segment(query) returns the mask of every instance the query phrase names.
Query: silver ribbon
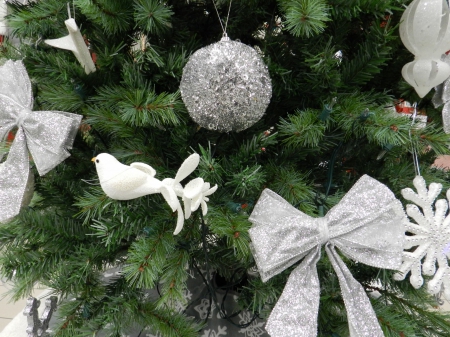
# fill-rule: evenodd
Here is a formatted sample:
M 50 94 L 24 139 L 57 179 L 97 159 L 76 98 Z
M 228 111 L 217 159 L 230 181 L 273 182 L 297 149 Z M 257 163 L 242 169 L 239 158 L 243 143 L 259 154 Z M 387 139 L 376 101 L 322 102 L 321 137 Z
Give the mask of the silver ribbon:
M 29 159 L 29 152 L 41 177 L 71 155 L 65 150 L 71 148 L 81 121 L 82 116 L 66 112 L 54 111 L 32 111 L 33 105 L 33 99 L 31 85 L 26 69 L 21 61 L 15 61 L 8 60 L 0 69 L 0 141 L 6 139 L 8 132 L 17 127 L 17 131 L 6 160 L 0 167 L 0 222 L 6 221 L 19 213 L 30 172 Z
M 435 108 L 437 108 L 442 105 L 444 105 L 442 111 L 442 119 L 444 132 L 448 134 L 450 133 L 450 77 L 441 84 L 435 87 L 435 93 L 432 98 L 432 102 Z M 450 55 L 443 54 L 441 58 L 442 61 L 450 65 Z
M 325 244 L 325 250 L 338 277 L 348 317 L 350 337 L 380 337 L 384 336 L 365 290 L 360 283 L 355 280 L 337 252 L 336 247 L 345 255 L 356 261 L 379 268 L 395 269 L 400 267 L 403 247 L 405 213 L 401 203 L 387 187 L 371 177 L 366 175 L 361 177 L 339 203 L 322 218 L 313 218 L 296 209 L 276 193 L 268 189 L 264 190 L 249 219 L 253 224 L 250 233 L 253 252 L 261 277 L 264 282 L 304 258 L 300 265 L 293 270 L 279 299 L 268 319 L 266 329 L 272 337 L 313 337 L 317 335 L 317 321 L 320 293 L 320 288 L 316 265 L 321 255 L 321 246 Z

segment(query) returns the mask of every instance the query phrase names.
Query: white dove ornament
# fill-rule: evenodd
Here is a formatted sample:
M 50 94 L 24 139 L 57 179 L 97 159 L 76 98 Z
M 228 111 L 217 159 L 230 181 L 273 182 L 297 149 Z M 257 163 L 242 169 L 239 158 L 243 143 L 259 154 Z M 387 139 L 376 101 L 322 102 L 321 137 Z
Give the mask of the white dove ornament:
M 121 163 L 111 155 L 106 153 L 102 153 L 91 159 L 95 164 L 101 187 L 107 196 L 116 200 L 129 200 L 151 194 L 161 193 L 173 211 L 176 211 L 180 206 L 180 204 L 174 190 L 154 177 L 156 172 L 152 167 L 144 163 L 136 162 L 128 166 Z
M 191 174 L 197 167 L 200 161 L 200 156 L 195 153 L 189 156 L 182 164 L 178 170 L 175 178 L 167 178 L 162 181 L 155 178 L 156 172 L 152 167 L 144 163 L 137 162 L 129 165 L 124 165 L 111 155 L 103 152 L 92 159 L 95 164 L 101 187 L 107 196 L 116 200 L 128 200 L 137 198 L 148 194 L 161 193 L 173 211 L 178 211 L 177 224 L 174 233 L 175 236 L 182 230 L 185 218 L 188 219 L 192 212 L 198 209 L 201 204 L 203 215 L 207 214 L 207 206 L 208 196 L 216 191 L 217 185 L 210 189 L 210 183 L 204 182 L 202 178 L 196 178 L 191 181 L 183 188 L 180 182 Z M 177 197 L 183 198 L 186 214 L 184 214 L 183 209 Z

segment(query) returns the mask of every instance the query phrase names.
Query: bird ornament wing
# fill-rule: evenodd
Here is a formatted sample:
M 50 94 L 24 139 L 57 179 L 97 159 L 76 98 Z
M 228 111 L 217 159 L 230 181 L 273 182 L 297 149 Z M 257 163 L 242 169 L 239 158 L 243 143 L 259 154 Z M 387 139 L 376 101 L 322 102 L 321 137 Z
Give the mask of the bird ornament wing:
M 199 164 L 200 160 L 200 156 L 196 153 L 190 155 L 182 164 L 178 170 L 175 179 L 175 183 L 178 183 L 184 179 L 188 176 L 196 169 Z
M 156 170 L 152 168 L 152 167 L 144 163 L 138 162 L 133 162 L 135 163 L 131 163 L 130 166 L 139 170 L 153 177 L 156 175 Z
M 109 187 L 121 192 L 126 192 L 131 191 L 141 186 L 147 182 L 148 175 L 140 170 L 130 166 L 126 169 L 120 172 L 107 181 L 106 182 L 109 186 Z
M 67 50 L 72 51 L 76 51 L 76 47 L 73 41 L 73 40 L 72 36 L 68 35 L 65 36 L 60 38 L 54 39 L 49 39 L 45 40 L 45 43 L 51 46 L 57 47 L 58 48 Z

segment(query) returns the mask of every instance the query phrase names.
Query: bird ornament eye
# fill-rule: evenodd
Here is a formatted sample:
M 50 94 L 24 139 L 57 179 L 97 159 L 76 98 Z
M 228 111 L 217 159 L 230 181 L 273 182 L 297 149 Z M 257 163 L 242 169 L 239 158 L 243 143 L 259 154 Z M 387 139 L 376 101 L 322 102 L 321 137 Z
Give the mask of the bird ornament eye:
M 99 159 L 96 159 L 95 162 L 98 163 L 99 163 Z

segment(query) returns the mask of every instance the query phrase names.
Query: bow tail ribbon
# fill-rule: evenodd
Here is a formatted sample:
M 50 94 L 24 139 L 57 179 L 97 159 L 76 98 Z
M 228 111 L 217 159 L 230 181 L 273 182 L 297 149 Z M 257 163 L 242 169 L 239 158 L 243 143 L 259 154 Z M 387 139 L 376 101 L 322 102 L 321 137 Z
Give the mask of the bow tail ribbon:
M 30 172 L 28 160 L 23 160 L 23 158 L 28 158 L 28 151 L 25 140 L 25 135 L 23 129 L 19 128 L 15 136 L 15 140 L 11 146 L 7 159 L 0 169 L 0 218 L 0 222 L 3 222 L 13 217 L 18 214 L 21 207 L 23 198 L 29 178 Z
M 446 81 L 435 88 L 435 94 L 432 99 L 432 102 L 435 108 L 437 108 L 443 104 L 442 115 L 442 119 L 444 132 L 448 134 L 450 133 L 450 80 L 446 80 Z
M 308 254 L 301 263 L 291 274 L 279 299 L 267 321 L 266 330 L 271 336 L 278 336 L 313 337 L 317 336 L 317 321 L 320 298 L 320 285 L 316 265 L 320 258 L 320 248 L 318 247 Z M 354 279 L 350 271 L 335 250 L 334 246 L 327 244 L 326 251 L 334 270 L 337 274 L 346 309 L 350 333 L 350 337 L 383 337 L 384 335 L 378 323 L 377 318 L 365 290 L 358 281 Z
M 345 305 L 347 313 L 347 318 L 351 337 L 364 337 L 368 336 L 373 337 L 383 337 L 384 335 L 380 327 L 375 313 L 366 292 L 362 286 L 353 276 L 332 245 L 326 244 L 325 248 L 330 261 L 338 277 L 342 295 Z
M 432 98 L 432 102 L 435 108 L 437 108 L 444 104 L 442 112 L 442 119 L 444 132 L 448 134 L 450 133 L 450 78 L 439 85 L 435 87 L 435 93 Z M 441 60 L 450 65 L 450 55 L 443 55 Z
M 272 311 L 267 321 L 266 330 L 271 336 L 285 336 L 308 337 L 317 335 L 317 315 L 319 307 L 320 297 L 320 288 L 316 265 L 320 258 L 320 246 L 308 253 L 308 254 L 297 268 L 293 271 L 289 277 L 282 294 Z
M 445 103 L 442 110 L 442 114 L 443 128 L 445 133 L 448 134 L 450 133 L 450 101 L 449 101 Z

